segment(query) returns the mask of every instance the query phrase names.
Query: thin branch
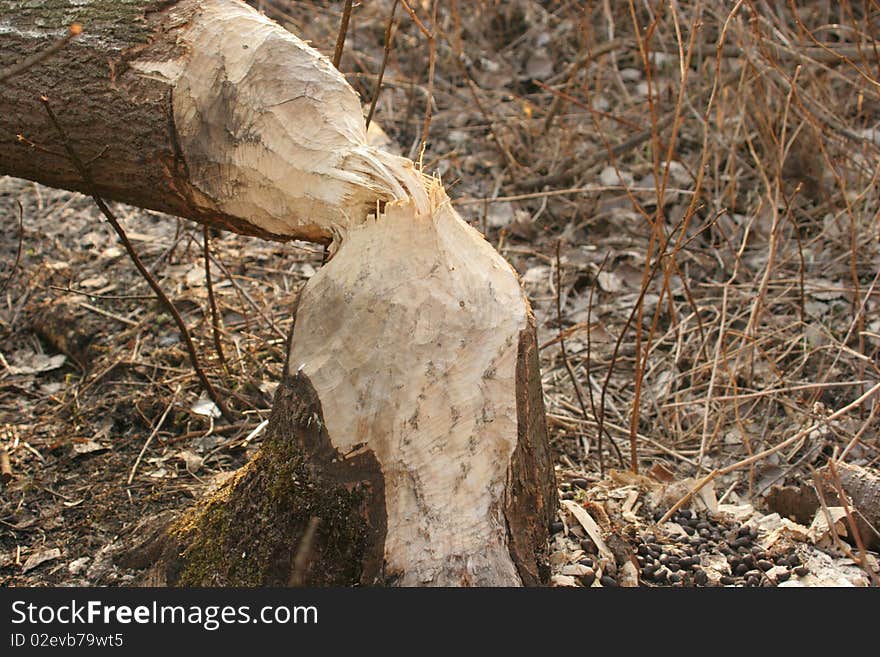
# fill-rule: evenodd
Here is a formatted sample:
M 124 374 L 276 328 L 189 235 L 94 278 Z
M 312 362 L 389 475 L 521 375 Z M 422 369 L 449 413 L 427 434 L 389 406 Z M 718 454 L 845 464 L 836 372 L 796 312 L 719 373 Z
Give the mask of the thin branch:
M 556 303 L 557 321 L 559 333 L 558 340 L 563 362 L 571 380 L 579 405 L 585 420 L 590 420 L 578 381 L 568 358 L 562 326 L 561 279 L 561 259 L 560 254 L 561 240 L 557 240 L 555 253 L 556 257 Z M 598 443 L 598 453 L 600 469 L 600 474 L 604 477 L 604 458 L 602 452 L 602 435 L 600 431 Z M 624 467 L 623 456 L 609 433 L 609 440 L 616 451 L 622 468 Z M 591 390 L 590 395 L 595 417 L 595 407 L 593 403 Z M 588 379 L 588 385 L 592 384 Z M 603 428 L 600 423 L 600 430 Z
M 352 10 L 353 0 L 346 0 L 342 16 L 340 27 L 337 38 L 332 62 L 335 68 L 339 69 L 347 33 Z
M 211 314 L 213 340 L 217 357 L 228 374 L 229 372 L 229 366 L 224 354 L 220 337 L 220 320 L 212 283 L 210 259 L 209 230 L 208 225 L 203 225 L 203 250 L 206 286 Z
M 385 31 L 383 59 L 378 73 L 373 92 L 370 106 L 366 120 L 366 127 L 369 128 L 377 103 L 380 92 L 385 71 L 392 47 L 395 23 L 394 19 L 399 0 L 394 0 Z
M 708 474 L 692 489 L 669 509 L 656 524 L 660 525 L 669 520 L 676 511 L 683 506 L 698 492 L 717 477 L 751 465 L 801 440 L 815 431 L 832 422 L 862 404 L 880 391 L 880 382 L 865 393 L 849 404 L 838 410 L 822 420 L 811 425 L 776 445 L 726 467 L 713 470 Z
M 433 18 L 431 31 L 426 27 L 406 0 L 399 0 L 419 30 L 428 41 L 429 57 L 428 84 L 425 115 L 422 130 L 419 149 L 419 162 L 427 144 L 432 113 L 434 78 L 436 54 L 436 42 L 434 28 L 436 21 L 437 4 L 433 3 Z M 413 158 L 414 152 L 409 156 Z
M 115 216 L 97 192 L 91 175 L 71 145 L 67 136 L 50 105 L 47 96 L 41 96 L 41 100 L 53 125 L 58 133 L 69 158 L 81 175 L 90 195 L 113 228 L 134 264 L 153 290 L 166 310 L 173 318 L 185 342 L 192 366 L 208 395 L 217 406 L 224 418 L 231 422 L 236 420 L 235 416 L 227 407 L 210 382 L 201 366 L 193 343 L 185 323 L 180 314 L 142 262 Z
M 131 485 L 139 465 L 147 449 L 151 443 L 154 437 L 158 434 L 174 404 L 181 389 L 181 385 L 178 385 L 163 413 L 149 435 L 141 449 L 129 474 L 126 485 Z
M 13 77 L 24 72 L 55 54 L 62 49 L 75 38 L 82 33 L 83 29 L 81 24 L 73 22 L 70 26 L 66 35 L 45 50 L 30 57 L 15 65 L 9 67 L 0 72 L 0 83 L 4 82 Z
M 600 457 L 600 474 L 604 477 L 602 452 L 603 442 L 603 425 L 599 422 L 593 386 L 592 373 L 592 329 L 591 325 L 594 296 L 600 275 L 604 270 L 610 257 L 610 252 L 607 252 L 597 272 L 596 278 L 591 286 L 587 309 L 586 328 L 587 351 L 585 362 L 588 395 L 594 420 L 600 430 L 598 434 L 597 447 Z M 612 437 L 608 434 L 610 441 L 622 460 L 622 455 Z

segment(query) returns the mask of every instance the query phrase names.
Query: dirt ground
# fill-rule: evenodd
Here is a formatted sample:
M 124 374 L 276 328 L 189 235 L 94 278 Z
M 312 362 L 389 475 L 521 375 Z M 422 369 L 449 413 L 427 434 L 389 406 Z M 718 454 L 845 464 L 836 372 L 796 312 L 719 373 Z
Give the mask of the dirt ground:
M 818 0 L 797 5 L 743 4 L 733 15 L 712 3 L 623 3 L 410 1 L 427 37 L 401 4 L 378 0 L 355 7 L 340 67 L 369 108 L 386 48 L 386 26 L 394 3 L 396 27 L 373 120 L 387 132 L 388 148 L 421 161 L 424 171 L 441 177 L 459 210 L 518 270 L 538 320 L 544 389 L 562 502 L 553 540 L 554 584 L 562 586 L 868 584 L 876 571 L 877 534 L 860 536 L 866 552 L 821 530 L 816 520 L 849 506 L 817 500 L 812 483 L 830 460 L 880 475 L 880 394 L 865 395 L 880 382 L 880 95 L 880 15 L 877 10 Z M 90 198 L 16 179 L 0 179 L 0 447 L 9 454 L 13 478 L 0 488 L 0 583 L 9 586 L 131 584 L 138 573 L 106 568 L 99 551 L 148 515 L 185 508 L 254 455 L 280 374 L 296 291 L 322 265 L 322 248 L 305 243 L 277 244 L 225 233 L 210 233 L 212 287 L 220 310 L 223 364 L 214 345 L 200 226 L 157 213 L 111 203 L 135 247 L 182 314 L 212 381 L 243 419 L 234 425 L 212 415 L 179 335 Z M 266 1 L 253 4 L 329 55 L 336 41 L 342 3 Z M 708 475 L 712 482 L 674 513 L 664 514 Z

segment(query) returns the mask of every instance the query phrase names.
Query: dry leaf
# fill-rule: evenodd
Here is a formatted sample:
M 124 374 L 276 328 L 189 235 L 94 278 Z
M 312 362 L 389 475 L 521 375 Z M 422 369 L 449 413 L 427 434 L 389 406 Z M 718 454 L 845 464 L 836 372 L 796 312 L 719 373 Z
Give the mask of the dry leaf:
M 808 531 L 810 539 L 813 543 L 817 543 L 826 537 L 832 538 L 827 518 L 824 509 L 818 509 L 810 527 Z M 846 515 L 844 507 L 834 506 L 832 507 L 827 507 L 833 525 L 838 536 L 847 536 Z
M 33 374 L 61 368 L 66 360 L 66 355 L 60 354 L 49 356 L 32 352 L 17 352 L 13 361 L 16 365 L 9 365 L 8 370 L 10 374 Z
M 23 565 L 22 569 L 22 573 L 26 573 L 35 568 L 48 561 L 55 560 L 61 556 L 61 550 L 57 548 L 51 548 L 30 555 Z
M 190 408 L 191 411 L 196 414 L 217 419 L 221 417 L 221 413 L 218 407 L 212 400 L 204 398 L 199 398 Z
M 111 448 L 100 444 L 92 440 L 90 440 L 83 442 L 77 442 L 72 444 L 72 454 L 73 458 L 79 457 L 81 456 L 98 452 L 108 451 Z
M 188 450 L 183 450 L 176 455 L 185 462 L 187 471 L 193 474 L 197 473 L 202 466 L 204 458 L 193 452 Z

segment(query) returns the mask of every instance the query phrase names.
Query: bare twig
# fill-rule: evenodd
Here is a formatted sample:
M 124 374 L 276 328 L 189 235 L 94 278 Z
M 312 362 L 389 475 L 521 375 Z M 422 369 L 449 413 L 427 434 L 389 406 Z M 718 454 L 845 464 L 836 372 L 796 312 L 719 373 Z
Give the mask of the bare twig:
M 339 69 L 342 56 L 352 10 L 353 0 L 345 0 L 340 27 L 339 29 L 332 62 L 335 68 Z
M 90 173 L 73 148 L 64 130 L 51 107 L 46 96 L 41 96 L 41 100 L 53 125 L 58 133 L 69 158 L 78 171 L 96 204 L 113 228 L 136 267 L 156 294 L 163 306 L 172 316 L 185 342 L 192 366 L 207 393 L 217 406 L 224 418 L 233 423 L 236 418 L 216 392 L 201 366 L 193 343 L 185 323 L 176 308 L 146 268 L 134 249 L 130 241 L 115 216 L 103 200 L 96 192 L 96 188 Z
M 435 34 L 437 3 L 433 3 L 432 29 L 430 30 L 426 27 L 406 0 L 399 0 L 419 30 L 427 40 L 429 52 L 428 79 L 426 106 L 419 146 L 419 160 L 421 164 L 421 155 L 424 151 L 427 143 L 432 113 L 435 65 L 436 61 L 436 41 Z M 411 153 L 409 157 L 414 158 L 415 153 Z
M 50 57 L 58 52 L 62 49 L 83 31 L 82 25 L 78 23 L 73 23 L 70 26 L 66 35 L 49 47 L 15 65 L 9 67 L 0 72 L 0 83 L 4 82 L 14 76 L 22 73 Z
M 163 413 L 149 435 L 141 449 L 129 474 L 126 485 L 131 485 L 139 465 L 146 451 L 154 438 L 159 432 L 174 404 L 181 389 L 181 385 L 178 385 Z
M 838 410 L 822 420 L 811 425 L 776 445 L 723 468 L 713 470 L 708 474 L 692 489 L 669 509 L 657 523 L 662 525 L 680 508 L 685 504 L 706 485 L 717 477 L 749 466 L 801 440 L 814 431 L 819 430 L 822 426 L 834 421 L 862 404 L 880 391 L 880 382 L 865 393 L 849 404 Z
M 592 371 L 592 332 L 591 325 L 594 296 L 598 281 L 610 257 L 610 252 L 607 252 L 600 265 L 595 278 L 591 286 L 588 302 L 586 328 L 587 350 L 585 361 L 585 371 L 587 382 L 588 395 L 593 416 L 600 430 L 597 437 L 597 449 L 599 453 L 600 467 L 600 473 L 604 477 L 602 451 L 603 443 L 602 426 L 598 421 L 597 410 L 593 388 Z M 613 438 L 609 436 L 609 440 L 614 444 Z M 562 336 L 560 332 L 560 341 Z
M 557 240 L 556 247 L 556 293 L 555 297 L 558 329 L 558 339 L 562 359 L 571 381 L 580 407 L 585 420 L 590 419 L 579 383 L 568 358 L 562 326 L 561 279 L 561 259 L 560 254 L 561 240 Z M 600 472 L 604 477 L 604 459 L 601 448 L 602 440 L 601 433 L 598 440 L 598 449 Z M 623 467 L 623 460 L 618 449 L 618 456 Z M 613 445 L 615 443 L 608 435 Z
M 588 49 L 586 53 L 577 60 L 569 65 L 568 70 L 562 75 L 565 78 L 564 87 L 569 88 L 572 84 L 579 71 L 593 61 L 604 55 L 610 53 L 626 44 L 622 39 L 615 39 L 604 43 L 594 49 Z M 549 130 L 552 125 L 553 120 L 560 112 L 564 106 L 564 102 L 569 99 L 566 94 L 561 93 L 554 96 L 554 100 L 545 117 L 543 129 L 545 133 Z
M 203 228 L 203 248 L 205 275 L 206 285 L 211 315 L 213 340 L 216 354 L 224 369 L 229 373 L 229 367 L 223 351 L 222 344 L 220 337 L 220 319 L 213 288 L 211 274 L 209 233 L 209 229 L 206 224 Z
M 399 0 L 394 0 L 385 31 L 383 58 L 376 79 L 369 109 L 365 123 L 366 127 L 369 128 L 377 103 L 381 91 L 384 74 L 392 47 L 394 35 L 395 22 L 394 19 Z

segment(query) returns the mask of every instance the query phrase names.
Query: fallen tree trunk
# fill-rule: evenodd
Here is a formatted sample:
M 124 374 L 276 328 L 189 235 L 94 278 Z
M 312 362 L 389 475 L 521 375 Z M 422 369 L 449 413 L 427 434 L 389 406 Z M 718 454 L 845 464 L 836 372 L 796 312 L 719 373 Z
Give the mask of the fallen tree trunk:
M 145 553 L 140 566 L 154 560 L 151 582 L 174 584 L 283 585 L 293 580 L 316 584 L 483 585 L 537 584 L 546 579 L 545 552 L 548 526 L 555 512 L 555 482 L 548 448 L 533 319 L 513 269 L 454 211 L 439 182 L 424 178 L 409 161 L 368 147 L 358 96 L 324 57 L 257 12 L 234 0 L 181 0 L 177 2 L 52 0 L 41 4 L 1 0 L 0 69 L 53 42 L 73 20 L 82 23 L 85 32 L 62 53 L 10 79 L 0 100 L 0 172 L 88 193 L 38 102 L 45 93 L 102 195 L 258 237 L 332 242 L 333 258 L 304 286 L 295 313 L 287 366 L 261 453 L 222 488 L 175 524 Z M 313 523 L 309 573 L 294 573 L 297 549 Z

